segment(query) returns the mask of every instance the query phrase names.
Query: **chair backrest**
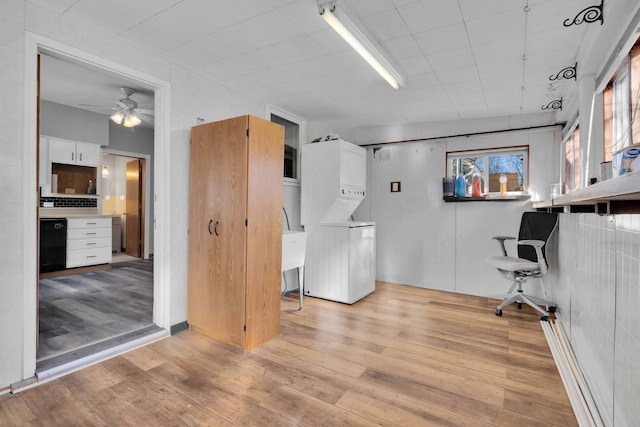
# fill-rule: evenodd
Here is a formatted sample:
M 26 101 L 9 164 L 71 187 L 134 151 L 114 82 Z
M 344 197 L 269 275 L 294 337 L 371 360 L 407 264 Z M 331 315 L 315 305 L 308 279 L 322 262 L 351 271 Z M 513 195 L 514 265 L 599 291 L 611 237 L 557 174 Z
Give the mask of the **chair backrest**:
M 542 252 L 546 262 L 546 243 L 555 229 L 557 224 L 558 219 L 556 213 L 534 212 L 524 212 L 522 217 L 518 236 L 518 240 L 540 240 L 545 242 L 545 246 L 542 247 Z M 518 245 L 518 257 L 532 261 L 537 263 L 537 256 L 534 248 L 526 245 Z

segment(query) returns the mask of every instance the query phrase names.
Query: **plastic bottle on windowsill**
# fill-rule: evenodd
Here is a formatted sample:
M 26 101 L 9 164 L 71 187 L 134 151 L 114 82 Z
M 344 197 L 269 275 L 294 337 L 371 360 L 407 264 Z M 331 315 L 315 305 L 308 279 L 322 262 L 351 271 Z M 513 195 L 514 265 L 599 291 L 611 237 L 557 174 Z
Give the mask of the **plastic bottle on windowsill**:
M 499 178 L 500 188 L 500 195 L 502 196 L 506 196 L 507 178 L 505 174 L 501 174 Z
M 466 181 L 464 175 L 461 173 L 459 173 L 456 179 L 455 188 L 455 196 L 458 197 L 465 197 L 466 195 Z
M 475 173 L 472 179 L 472 196 L 475 197 L 481 197 L 482 193 L 481 188 L 481 180 L 479 175 Z

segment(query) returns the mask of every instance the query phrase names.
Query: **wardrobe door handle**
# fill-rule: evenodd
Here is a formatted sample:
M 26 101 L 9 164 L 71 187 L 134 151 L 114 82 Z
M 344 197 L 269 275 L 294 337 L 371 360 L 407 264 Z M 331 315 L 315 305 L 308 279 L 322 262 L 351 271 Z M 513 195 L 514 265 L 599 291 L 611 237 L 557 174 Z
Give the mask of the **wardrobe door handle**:
M 214 227 L 214 231 L 217 237 L 218 235 L 219 237 L 218 230 L 219 220 L 218 222 L 217 220 Z
M 213 222 L 213 220 L 211 219 L 208 224 L 208 231 L 210 234 L 211 235 L 213 234 L 211 228 L 211 226 Z

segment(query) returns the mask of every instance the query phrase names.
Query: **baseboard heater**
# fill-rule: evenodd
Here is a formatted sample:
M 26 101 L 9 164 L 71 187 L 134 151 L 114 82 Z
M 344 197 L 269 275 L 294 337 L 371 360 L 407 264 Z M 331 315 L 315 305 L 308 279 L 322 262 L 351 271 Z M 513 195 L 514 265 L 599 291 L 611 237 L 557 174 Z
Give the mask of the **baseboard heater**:
M 576 418 L 580 426 L 605 427 L 584 378 L 578 366 L 577 361 L 560 325 L 556 322 L 552 321 L 540 321 L 541 325 L 562 380 L 566 390 Z

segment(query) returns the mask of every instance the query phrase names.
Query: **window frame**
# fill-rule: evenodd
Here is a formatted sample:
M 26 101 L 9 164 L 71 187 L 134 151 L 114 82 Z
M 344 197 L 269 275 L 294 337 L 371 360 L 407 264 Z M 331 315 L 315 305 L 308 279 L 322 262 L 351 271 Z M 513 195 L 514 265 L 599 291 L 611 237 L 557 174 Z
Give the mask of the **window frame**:
M 580 133 L 579 122 L 576 121 L 572 126 L 562 141 L 561 146 L 561 153 L 560 180 L 562 191 L 565 194 L 575 190 L 582 186 L 580 146 Z M 571 165 L 570 169 L 567 167 Z
M 508 194 L 515 195 L 530 195 L 529 187 L 530 149 L 530 145 L 519 145 L 517 146 L 508 146 L 452 151 L 446 151 L 445 164 L 446 176 L 453 176 L 453 166 L 454 160 L 471 157 L 484 157 L 485 169 L 481 175 L 483 195 L 492 195 L 499 194 L 499 191 L 489 191 L 489 182 L 490 178 L 489 163 L 489 157 L 507 154 L 523 154 L 522 190 L 516 191 L 508 191 Z
M 271 104 L 266 104 L 266 119 L 271 121 L 271 116 L 275 115 L 281 118 L 298 125 L 298 143 L 296 165 L 296 178 L 284 177 L 284 167 L 283 170 L 283 182 L 293 185 L 300 185 L 301 167 L 301 146 L 306 143 L 307 137 L 307 121 L 304 119 L 298 116 Z

